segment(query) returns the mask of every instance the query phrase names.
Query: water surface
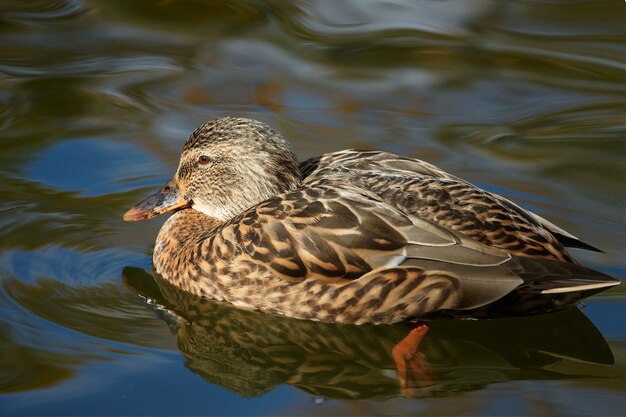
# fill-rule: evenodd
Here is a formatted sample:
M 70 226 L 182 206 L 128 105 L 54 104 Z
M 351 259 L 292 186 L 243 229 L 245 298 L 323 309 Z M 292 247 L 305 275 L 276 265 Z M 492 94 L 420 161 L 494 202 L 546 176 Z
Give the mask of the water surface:
M 621 278 L 626 277 L 625 179 L 624 6 L 620 2 L 582 1 L 577 2 L 460 0 L 456 1 L 251 1 L 43 0 L 32 2 L 10 0 L 0 3 L 0 237 L 0 413 L 4 415 L 413 415 L 615 415 L 623 412 L 626 383 L 626 287 L 621 286 L 586 300 L 583 306 L 548 316 L 487 321 L 436 322 L 421 349 L 429 369 L 408 399 L 400 390 L 389 349 L 407 332 L 406 326 L 331 326 L 244 312 L 158 288 L 149 273 L 151 248 L 162 220 L 124 225 L 121 213 L 172 176 L 185 137 L 202 122 L 223 115 L 249 116 L 269 123 L 290 139 L 299 158 L 351 147 L 382 149 L 424 159 L 478 185 L 508 197 L 606 251 L 602 253 L 574 251 L 583 264 Z

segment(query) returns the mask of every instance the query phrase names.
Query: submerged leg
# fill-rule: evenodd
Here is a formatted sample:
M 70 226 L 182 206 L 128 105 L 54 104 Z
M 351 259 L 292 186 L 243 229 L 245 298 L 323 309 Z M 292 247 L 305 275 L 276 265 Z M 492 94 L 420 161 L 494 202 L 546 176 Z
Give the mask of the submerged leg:
M 423 353 L 418 351 L 419 344 L 425 336 L 430 328 L 425 324 L 419 324 L 412 328 L 409 332 L 407 336 L 392 348 L 392 356 L 396 365 L 399 377 L 400 387 L 402 394 L 408 397 L 413 395 L 416 389 L 431 385 L 434 381 L 434 377 L 428 367 Z

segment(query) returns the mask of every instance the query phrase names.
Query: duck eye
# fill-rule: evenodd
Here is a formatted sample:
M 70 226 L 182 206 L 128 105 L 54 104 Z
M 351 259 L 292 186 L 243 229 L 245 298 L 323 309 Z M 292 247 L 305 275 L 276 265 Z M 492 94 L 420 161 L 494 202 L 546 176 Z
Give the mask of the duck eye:
M 201 155 L 198 159 L 198 162 L 203 165 L 204 165 L 210 162 L 210 157 L 209 157 L 205 155 Z

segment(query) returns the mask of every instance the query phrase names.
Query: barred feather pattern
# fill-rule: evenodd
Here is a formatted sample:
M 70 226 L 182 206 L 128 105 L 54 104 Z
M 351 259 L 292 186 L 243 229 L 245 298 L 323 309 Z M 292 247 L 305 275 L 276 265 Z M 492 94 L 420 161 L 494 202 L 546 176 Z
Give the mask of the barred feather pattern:
M 243 308 L 257 309 L 304 319 L 342 323 L 390 323 L 421 316 L 435 310 L 453 308 L 458 300 L 459 278 L 447 271 L 428 271 L 415 267 L 384 267 L 395 256 L 400 258 L 408 243 L 402 231 L 414 227 L 406 216 L 383 207 L 374 210 L 362 197 L 329 189 L 320 188 L 295 191 L 263 203 L 222 226 L 194 210 L 183 210 L 170 217 L 160 232 L 154 254 L 155 268 L 159 274 L 182 289 L 201 296 L 229 302 Z M 188 236 L 197 236 L 196 240 L 189 240 Z
M 503 249 L 514 255 L 553 259 L 568 262 L 575 262 L 560 242 L 533 217 L 505 198 L 478 188 L 423 161 L 399 157 L 385 152 L 347 150 L 306 161 L 300 166 L 306 176 L 305 184 L 312 186 L 322 183 L 329 185 L 333 183 L 347 184 L 372 192 L 378 198 L 411 215 L 432 221 L 447 228 L 464 234 L 481 243 Z

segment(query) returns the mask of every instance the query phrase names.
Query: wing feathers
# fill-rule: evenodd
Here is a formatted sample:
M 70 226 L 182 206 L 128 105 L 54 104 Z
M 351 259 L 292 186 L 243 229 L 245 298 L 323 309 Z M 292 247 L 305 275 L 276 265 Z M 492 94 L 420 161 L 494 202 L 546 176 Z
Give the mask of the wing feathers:
M 376 322 L 405 319 L 414 314 L 427 314 L 438 309 L 448 309 L 468 311 L 485 307 L 522 288 L 541 294 L 588 293 L 618 284 L 602 274 L 588 278 L 589 270 L 572 263 L 513 256 L 504 248 L 494 247 L 469 237 L 462 231 L 450 228 L 438 221 L 405 212 L 400 207 L 385 203 L 365 190 L 351 187 L 343 188 L 334 182 L 325 186 L 321 183 L 280 195 L 257 206 L 234 221 L 222 231 L 239 240 L 247 260 L 261 264 L 273 274 L 289 283 L 327 285 L 337 304 L 345 298 L 345 306 L 336 305 L 334 321 L 361 322 L 357 314 L 381 314 L 366 320 Z M 451 222 L 471 222 L 477 220 L 457 213 Z M 460 181 L 448 193 L 462 192 L 468 185 Z M 388 160 L 387 165 L 398 167 L 406 162 L 401 160 Z M 496 219 L 508 218 L 503 210 Z M 349 306 L 359 306 L 359 313 Z M 529 242 L 538 244 L 531 235 Z M 506 233 L 518 233 L 512 228 Z M 324 312 L 330 318 L 333 313 Z
M 435 247 L 419 245 L 410 245 L 407 251 L 407 258 L 440 261 L 455 264 L 473 266 L 493 266 L 500 265 L 508 261 L 511 257 L 507 254 L 500 256 L 484 253 L 459 245 L 447 247 L 444 252 L 440 247 Z
M 521 208 L 505 198 L 481 189 L 438 168 L 423 161 L 405 158 L 383 152 L 347 150 L 337 153 L 327 154 L 304 163 L 302 167 L 305 171 L 304 185 L 310 186 L 320 182 L 330 183 L 334 182 L 340 186 L 347 184 L 353 187 L 369 192 L 382 201 L 403 211 L 415 218 L 425 219 L 461 233 L 487 245 L 501 248 L 515 255 L 553 259 L 569 262 L 574 262 L 563 246 L 572 246 L 591 250 L 595 249 L 544 219 Z

